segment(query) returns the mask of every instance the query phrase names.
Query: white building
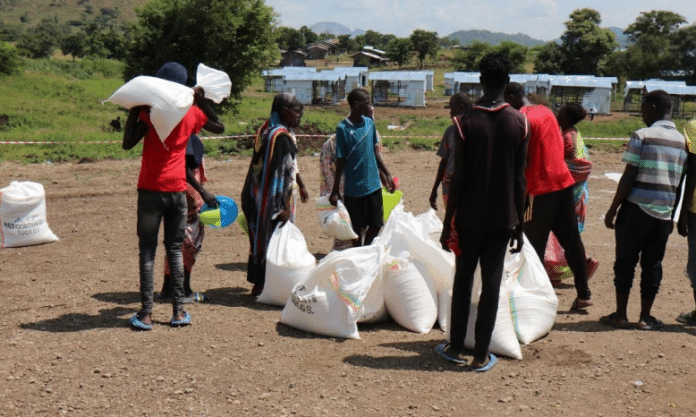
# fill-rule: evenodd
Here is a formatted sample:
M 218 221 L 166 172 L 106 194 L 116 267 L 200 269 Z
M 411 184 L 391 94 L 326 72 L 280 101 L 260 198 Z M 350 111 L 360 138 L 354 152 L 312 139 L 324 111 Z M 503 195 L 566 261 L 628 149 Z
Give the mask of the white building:
M 612 86 L 611 81 L 605 78 L 600 78 L 588 75 L 560 75 L 550 77 L 550 91 L 549 96 L 553 106 L 554 110 L 558 110 L 562 104 L 569 102 L 575 102 L 579 103 L 589 112 L 594 111 L 595 114 L 609 114 L 611 110 Z
M 332 72 L 344 74 L 346 78 L 345 87 L 346 94 L 356 88 L 364 88 L 367 84 L 368 67 L 335 67 Z
M 280 92 L 284 91 L 284 83 L 286 75 L 290 74 L 309 73 L 316 73 L 316 67 L 282 67 L 284 68 L 269 69 L 262 71 L 262 75 L 264 78 L 264 91 L 269 92 Z
M 317 104 L 336 104 L 343 100 L 345 96 L 345 85 L 346 75 L 330 71 L 321 71 L 323 72 L 289 74 L 285 76 L 284 87 L 283 91 L 291 93 L 304 105 Z
M 412 107 L 426 107 L 425 93 L 427 88 L 427 75 L 423 72 L 397 71 L 386 71 L 384 72 L 375 72 L 369 73 L 368 78 L 372 84 L 372 100 L 374 104 L 395 104 L 399 106 Z

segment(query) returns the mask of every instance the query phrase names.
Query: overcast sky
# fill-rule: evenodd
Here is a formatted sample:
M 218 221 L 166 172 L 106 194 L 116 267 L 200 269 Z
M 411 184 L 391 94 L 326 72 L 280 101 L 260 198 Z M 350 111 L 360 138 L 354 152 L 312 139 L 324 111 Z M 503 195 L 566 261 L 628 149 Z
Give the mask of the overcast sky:
M 667 10 L 683 15 L 689 24 L 696 23 L 696 0 L 576 0 L 478 0 L 346 0 L 342 1 L 326 0 L 266 0 L 266 4 L 274 8 L 282 26 L 298 28 L 304 25 L 310 26 L 318 22 L 337 22 L 351 29 L 374 30 L 381 33 L 392 33 L 400 37 L 407 37 L 416 29 L 435 31 L 442 37 L 459 30 L 481 29 L 512 34 L 523 33 L 537 39 L 548 41 L 560 37 L 565 29 L 564 23 L 572 11 L 579 8 L 591 8 L 601 12 L 601 27 L 615 26 L 623 28 L 634 22 L 641 12 L 655 10 Z

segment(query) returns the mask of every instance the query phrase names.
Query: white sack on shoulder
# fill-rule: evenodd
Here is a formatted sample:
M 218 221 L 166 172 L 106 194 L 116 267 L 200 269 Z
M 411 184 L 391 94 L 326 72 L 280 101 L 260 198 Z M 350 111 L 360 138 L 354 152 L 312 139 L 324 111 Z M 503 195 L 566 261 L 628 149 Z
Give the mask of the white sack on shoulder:
M 266 274 L 264 288 L 257 300 L 259 303 L 278 306 L 284 306 L 296 285 L 305 280 L 316 264 L 316 258 L 308 251 L 306 243 L 301 231 L 291 222 L 286 222 L 284 226 L 278 225 L 273 233 L 269 242 L 266 259 Z
M 184 117 L 194 102 L 194 93 L 192 88 L 173 82 L 155 77 L 145 76 L 138 76 L 121 87 L 107 99 L 103 102 L 109 101 L 126 108 L 130 109 L 137 106 L 150 106 L 150 119 L 160 139 L 164 142 L 169 135 Z
M 202 87 L 205 93 L 205 98 L 213 101 L 218 104 L 222 102 L 222 100 L 230 96 L 232 83 L 228 74 L 222 71 L 211 68 L 201 63 L 200 63 L 197 68 L 196 86 Z
M 317 198 L 316 209 L 320 225 L 325 234 L 333 238 L 341 240 L 350 240 L 357 239 L 358 235 L 354 232 L 348 212 L 343 203 L 339 199 L 336 206 L 330 204 L 328 195 Z
M 286 325 L 308 332 L 327 336 L 359 339 L 357 321 L 360 317 L 363 302 L 379 273 L 384 255 L 384 248 L 376 244 L 362 247 L 330 252 L 312 271 L 306 281 L 295 287 L 282 312 L 280 322 Z
M 23 182 L 12 181 L 9 186 L 0 189 L 0 246 L 4 248 L 28 246 L 58 241 L 58 239 L 48 226 L 46 215 L 45 191 L 41 184 L 27 181 Z

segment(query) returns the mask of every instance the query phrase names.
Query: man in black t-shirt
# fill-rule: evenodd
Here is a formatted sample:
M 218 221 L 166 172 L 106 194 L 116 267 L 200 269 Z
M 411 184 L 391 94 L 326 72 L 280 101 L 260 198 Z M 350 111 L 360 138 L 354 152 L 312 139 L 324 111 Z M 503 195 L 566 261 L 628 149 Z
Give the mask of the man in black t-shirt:
M 526 152 L 529 136 L 526 117 L 504 101 L 503 95 L 512 65 L 505 55 L 488 54 L 479 64 L 484 94 L 480 103 L 454 120 L 458 135 L 455 147 L 455 163 L 442 235 L 440 241 L 446 250 L 454 250 L 457 256 L 452 299 L 450 344 L 440 344 L 435 350 L 444 358 L 457 363 L 466 363 L 464 341 L 466 337 L 474 276 L 477 265 L 481 264 L 482 289 L 475 328 L 475 344 L 471 370 L 482 372 L 491 368 L 498 360 L 488 351 L 495 323 L 505 255 L 509 242 L 513 252 L 520 252 L 523 242 L 522 226 L 524 209 Z

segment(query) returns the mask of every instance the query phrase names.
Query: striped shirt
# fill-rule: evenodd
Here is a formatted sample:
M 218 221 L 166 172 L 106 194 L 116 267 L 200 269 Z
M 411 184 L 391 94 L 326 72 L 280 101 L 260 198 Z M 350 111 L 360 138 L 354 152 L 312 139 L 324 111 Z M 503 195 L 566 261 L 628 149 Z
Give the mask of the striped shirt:
M 685 169 L 687 158 L 685 138 L 679 133 L 672 121 L 659 120 L 649 127 L 638 130 L 632 135 L 622 160 L 626 164 L 638 167 L 638 174 L 627 200 L 638 205 L 645 212 L 656 219 L 671 220 L 678 186 Z

